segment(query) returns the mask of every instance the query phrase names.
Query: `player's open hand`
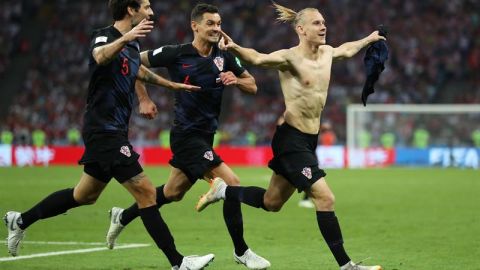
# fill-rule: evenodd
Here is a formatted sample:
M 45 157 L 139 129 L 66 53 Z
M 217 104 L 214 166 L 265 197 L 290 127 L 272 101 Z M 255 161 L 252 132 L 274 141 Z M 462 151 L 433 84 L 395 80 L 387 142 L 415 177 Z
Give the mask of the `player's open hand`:
M 181 90 L 189 92 L 193 92 L 201 90 L 201 87 L 187 84 L 179 83 L 173 83 L 171 89 L 176 90 Z
M 157 107 L 154 102 L 150 99 L 146 99 L 139 102 L 139 112 L 142 117 L 148 119 L 154 119 L 158 113 Z
M 153 21 L 148 20 L 144 18 L 141 22 L 124 35 L 125 40 L 130 41 L 132 41 L 138 38 L 141 38 L 146 36 L 146 34 L 150 33 L 153 28 Z
M 368 36 L 368 38 L 370 42 L 371 43 L 381 40 L 386 40 L 386 38 L 385 37 L 380 35 L 378 30 L 376 31 L 375 31 Z
M 230 71 L 226 72 L 221 72 L 220 74 L 220 78 L 223 84 L 227 86 L 230 85 L 236 85 L 238 81 L 238 80 L 234 73 Z
M 220 33 L 221 33 L 221 37 L 218 44 L 219 49 L 223 50 L 227 50 L 236 46 L 236 45 L 232 39 L 226 33 L 221 30 Z

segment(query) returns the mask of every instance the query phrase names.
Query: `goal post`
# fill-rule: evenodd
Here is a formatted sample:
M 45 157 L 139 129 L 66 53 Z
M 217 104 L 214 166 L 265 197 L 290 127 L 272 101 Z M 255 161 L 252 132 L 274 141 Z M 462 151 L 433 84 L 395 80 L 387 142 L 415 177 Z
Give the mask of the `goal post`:
M 365 167 L 366 164 L 375 165 L 375 158 L 381 159 L 391 155 L 392 165 L 459 167 L 467 167 L 478 168 L 480 152 L 480 105 L 475 104 L 469 105 L 452 105 L 448 104 L 434 105 L 373 104 L 365 107 L 357 104 L 347 106 L 346 146 L 347 152 L 346 164 L 350 167 Z

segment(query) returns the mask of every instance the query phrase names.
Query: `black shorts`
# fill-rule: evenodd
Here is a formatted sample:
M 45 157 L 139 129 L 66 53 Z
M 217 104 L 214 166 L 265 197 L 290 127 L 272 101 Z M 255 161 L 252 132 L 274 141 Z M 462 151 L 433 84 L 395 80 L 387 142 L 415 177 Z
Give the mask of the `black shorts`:
M 139 155 L 134 151 L 132 146 L 128 140 L 127 134 L 119 133 L 89 133 L 87 134 L 82 134 L 85 145 L 85 150 L 79 164 L 84 165 L 84 172 L 93 177 L 103 182 L 108 183 L 113 176 L 120 184 L 144 171 L 138 161 Z
M 326 175 L 325 171 L 319 168 L 316 154 L 316 150 L 318 139 L 318 135 L 313 135 L 304 133 L 286 123 L 278 126 L 272 140 L 272 148 L 274 157 L 269 161 L 269 166 L 275 173 L 283 176 L 295 187 L 300 191 L 308 190 L 314 183 Z
M 212 147 L 213 143 L 214 133 L 208 133 L 196 130 L 184 131 L 178 131 L 172 130 L 170 136 L 170 143 L 173 156 L 169 163 L 174 167 L 181 170 L 188 178 L 190 182 L 194 183 L 199 179 L 203 178 L 206 172 L 224 162 L 215 152 Z

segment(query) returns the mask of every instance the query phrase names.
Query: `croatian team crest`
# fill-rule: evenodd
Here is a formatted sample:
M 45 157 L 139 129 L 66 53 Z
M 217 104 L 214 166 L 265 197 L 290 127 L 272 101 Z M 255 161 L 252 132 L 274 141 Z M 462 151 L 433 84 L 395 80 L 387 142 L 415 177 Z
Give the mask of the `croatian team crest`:
M 131 157 L 131 153 L 129 148 L 127 147 L 129 146 L 122 146 L 120 150 L 120 154 L 121 153 L 128 157 Z
M 204 158 L 210 161 L 213 161 L 213 152 L 211 151 L 206 151 L 204 155 Z
M 224 65 L 224 58 L 222 57 L 215 57 L 213 61 L 214 61 L 215 64 L 219 70 L 219 71 L 223 71 Z
M 307 167 L 305 167 L 304 169 L 303 167 L 302 174 L 305 176 L 309 179 L 313 178 L 312 177 L 312 175 L 311 168 Z

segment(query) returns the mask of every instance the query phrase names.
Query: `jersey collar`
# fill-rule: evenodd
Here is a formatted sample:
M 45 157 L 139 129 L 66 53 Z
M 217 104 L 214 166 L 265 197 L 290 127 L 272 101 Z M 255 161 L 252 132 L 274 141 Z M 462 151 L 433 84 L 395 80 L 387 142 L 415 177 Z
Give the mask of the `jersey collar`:
M 189 43 L 186 43 L 184 47 L 183 45 L 183 53 L 186 54 L 194 55 L 204 57 L 200 55 L 195 47 L 194 47 L 192 42 Z M 212 49 L 212 51 L 210 55 L 204 58 L 213 57 L 218 54 L 217 53 L 219 49 L 217 45 L 214 45 Z
M 117 29 L 112 25 L 108 27 L 110 28 L 109 30 L 111 31 L 112 35 L 115 39 L 119 38 L 123 36 L 119 30 Z

